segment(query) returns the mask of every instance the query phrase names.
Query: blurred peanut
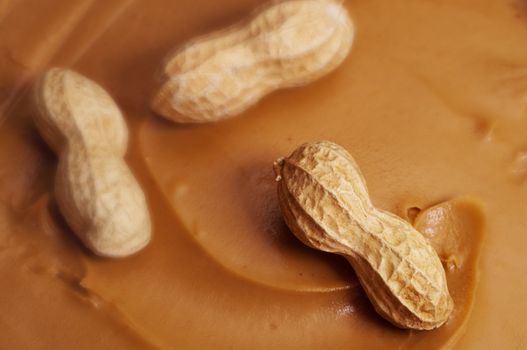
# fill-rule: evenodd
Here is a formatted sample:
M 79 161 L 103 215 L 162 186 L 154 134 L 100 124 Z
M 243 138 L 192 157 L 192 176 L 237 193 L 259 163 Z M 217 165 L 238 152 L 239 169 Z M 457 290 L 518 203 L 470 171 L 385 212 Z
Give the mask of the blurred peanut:
M 70 70 L 54 68 L 46 72 L 37 84 L 35 90 L 35 97 L 38 113 L 34 116 L 34 120 L 42 136 L 58 155 L 59 161 L 56 177 L 55 189 L 58 205 L 68 224 L 88 248 L 98 255 L 110 257 L 121 257 L 130 255 L 140 250 L 149 243 L 151 235 L 151 222 L 144 194 L 123 158 L 127 150 L 128 130 L 120 110 L 106 91 L 94 82 Z
M 347 55 L 353 42 L 354 30 L 351 20 L 343 6 L 333 0 L 291 0 L 271 4 L 262 9 L 249 21 L 192 41 L 175 54 L 169 58 L 163 69 L 163 82 L 152 101 L 152 108 L 162 116 L 179 123 L 196 123 L 211 122 L 234 116 L 242 112 L 274 90 L 307 84 L 325 75 L 340 65 Z

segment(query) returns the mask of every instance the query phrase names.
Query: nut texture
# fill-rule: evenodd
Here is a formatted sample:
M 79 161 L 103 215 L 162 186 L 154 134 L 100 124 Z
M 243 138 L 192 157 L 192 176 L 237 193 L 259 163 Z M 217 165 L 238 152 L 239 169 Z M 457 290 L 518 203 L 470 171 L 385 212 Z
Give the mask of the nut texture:
M 171 120 L 182 123 L 192 123 L 216 121 L 241 113 L 259 100 L 265 95 L 277 89 L 302 85 L 314 81 L 336 68 L 346 57 L 352 45 L 354 31 L 352 23 L 345 9 L 335 1 L 327 0 L 291 0 L 271 4 L 261 10 L 248 22 L 194 40 L 168 59 L 164 69 L 163 84 L 153 99 L 152 108 L 158 113 Z
M 437 254 L 425 238 L 408 223 L 395 215 L 375 208 L 371 202 L 364 179 L 355 161 L 345 149 L 331 142 L 323 141 L 302 145 L 287 158 L 278 160 L 275 164 L 278 184 L 278 196 L 286 223 L 295 235 L 308 246 L 324 251 L 342 255 L 350 262 L 375 309 L 380 315 L 398 327 L 414 329 L 433 329 L 446 322 L 453 308 L 453 302 L 449 294 L 444 270 Z
M 110 257 L 122 257 L 135 253 L 148 244 L 151 236 L 151 222 L 145 198 L 141 188 L 123 159 L 127 149 L 128 137 L 128 130 L 120 110 L 106 91 L 94 82 L 70 70 L 54 68 L 46 72 L 35 87 L 35 100 L 38 111 L 33 118 L 41 135 L 59 156 L 59 162 L 56 176 L 55 189 L 58 205 L 68 224 L 88 248 L 98 255 Z

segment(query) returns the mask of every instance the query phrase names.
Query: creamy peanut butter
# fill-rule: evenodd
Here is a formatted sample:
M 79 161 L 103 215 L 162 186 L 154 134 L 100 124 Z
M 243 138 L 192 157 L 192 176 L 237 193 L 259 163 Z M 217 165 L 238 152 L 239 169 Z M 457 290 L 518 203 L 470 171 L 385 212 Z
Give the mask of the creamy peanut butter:
M 229 348 L 244 349 L 397 348 L 422 349 L 454 347 L 464 349 L 521 348 L 526 346 L 527 283 L 525 277 L 527 146 L 527 14 L 523 0 L 480 1 L 356 0 L 345 2 L 357 29 L 352 52 L 334 73 L 308 86 L 273 93 L 237 118 L 209 125 L 179 126 L 157 117 L 148 107 L 160 64 L 167 53 L 192 38 L 243 19 L 262 2 L 254 0 L 132 1 L 6 0 L 0 3 L 0 279 L 0 348 L 141 348 Z M 422 332 L 399 330 L 375 314 L 346 260 L 307 248 L 288 231 L 279 212 L 272 162 L 305 141 L 331 139 L 350 151 L 361 167 L 375 205 L 406 218 L 432 242 L 444 264 L 455 309 L 449 321 L 438 330 Z M 50 66 L 69 66 L 101 84 L 112 94 L 126 116 L 132 136 L 127 161 L 145 191 L 153 220 L 153 241 L 143 252 L 123 260 L 99 259 L 87 251 L 68 228 L 57 209 L 53 196 L 53 180 L 57 159 L 40 138 L 32 122 L 31 83 Z

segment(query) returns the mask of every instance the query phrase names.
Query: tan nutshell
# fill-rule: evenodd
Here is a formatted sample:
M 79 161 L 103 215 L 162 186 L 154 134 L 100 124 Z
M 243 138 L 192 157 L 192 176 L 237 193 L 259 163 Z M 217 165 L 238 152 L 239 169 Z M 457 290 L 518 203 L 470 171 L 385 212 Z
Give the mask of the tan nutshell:
M 353 42 L 354 30 L 350 17 L 344 7 L 335 1 L 327 0 L 291 0 L 272 3 L 262 8 L 251 20 L 194 40 L 170 57 L 163 68 L 163 82 L 152 101 L 152 108 L 162 116 L 179 123 L 199 123 L 216 121 L 239 114 L 254 104 L 265 95 L 275 90 L 307 84 L 323 76 L 338 67 L 347 55 Z
M 70 70 L 54 68 L 46 72 L 35 87 L 35 100 L 38 111 L 33 118 L 44 140 L 52 147 L 60 159 L 56 175 L 55 189 L 58 205 L 68 224 L 89 249 L 98 255 L 109 257 L 122 257 L 130 255 L 140 250 L 147 245 L 151 237 L 151 221 L 144 193 L 123 158 L 127 150 L 128 130 L 120 110 L 106 91 L 94 82 Z
M 446 322 L 453 308 L 453 302 L 448 290 L 445 272 L 437 254 L 425 238 L 406 221 L 390 213 L 375 208 L 370 199 L 365 181 L 355 161 L 345 149 L 328 141 L 303 144 L 287 158 L 278 160 L 275 164 L 278 184 L 278 194 L 285 221 L 295 235 L 307 245 L 323 251 L 340 254 L 350 262 L 375 309 L 380 315 L 398 327 L 425 330 L 434 329 Z

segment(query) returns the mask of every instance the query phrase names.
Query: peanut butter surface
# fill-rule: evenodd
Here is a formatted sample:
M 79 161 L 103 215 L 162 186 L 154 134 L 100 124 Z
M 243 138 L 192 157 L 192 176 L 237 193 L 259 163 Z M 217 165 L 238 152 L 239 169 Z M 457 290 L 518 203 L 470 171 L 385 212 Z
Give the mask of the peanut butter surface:
M 351 54 L 334 73 L 310 85 L 274 93 L 237 118 L 214 124 L 181 127 L 155 116 L 147 107 L 160 65 L 166 54 L 191 38 L 242 20 L 262 3 L 256 0 L 184 1 L 3 0 L 0 4 L 0 277 L 3 282 L 0 292 L 0 348 L 109 349 L 180 348 L 292 349 L 383 348 L 427 349 L 455 347 L 462 349 L 521 348 L 527 346 L 525 316 L 527 312 L 525 266 L 527 180 L 527 4 L 513 0 L 405 1 L 358 0 L 345 2 L 357 30 Z M 306 141 L 323 139 L 335 141 L 351 152 L 362 169 L 375 205 L 406 218 L 433 243 L 446 269 L 449 288 L 455 304 L 454 313 L 443 327 L 430 332 L 403 331 L 392 326 L 374 312 L 346 260 L 307 248 L 286 229 L 279 210 L 271 162 Z M 100 259 L 90 254 L 74 236 L 58 212 L 53 196 L 53 180 L 57 159 L 40 138 L 33 125 L 30 88 L 35 78 L 51 65 L 73 68 L 98 82 L 112 94 L 128 120 L 131 138 L 127 160 L 145 191 L 153 220 L 153 241 L 143 252 L 123 260 Z

